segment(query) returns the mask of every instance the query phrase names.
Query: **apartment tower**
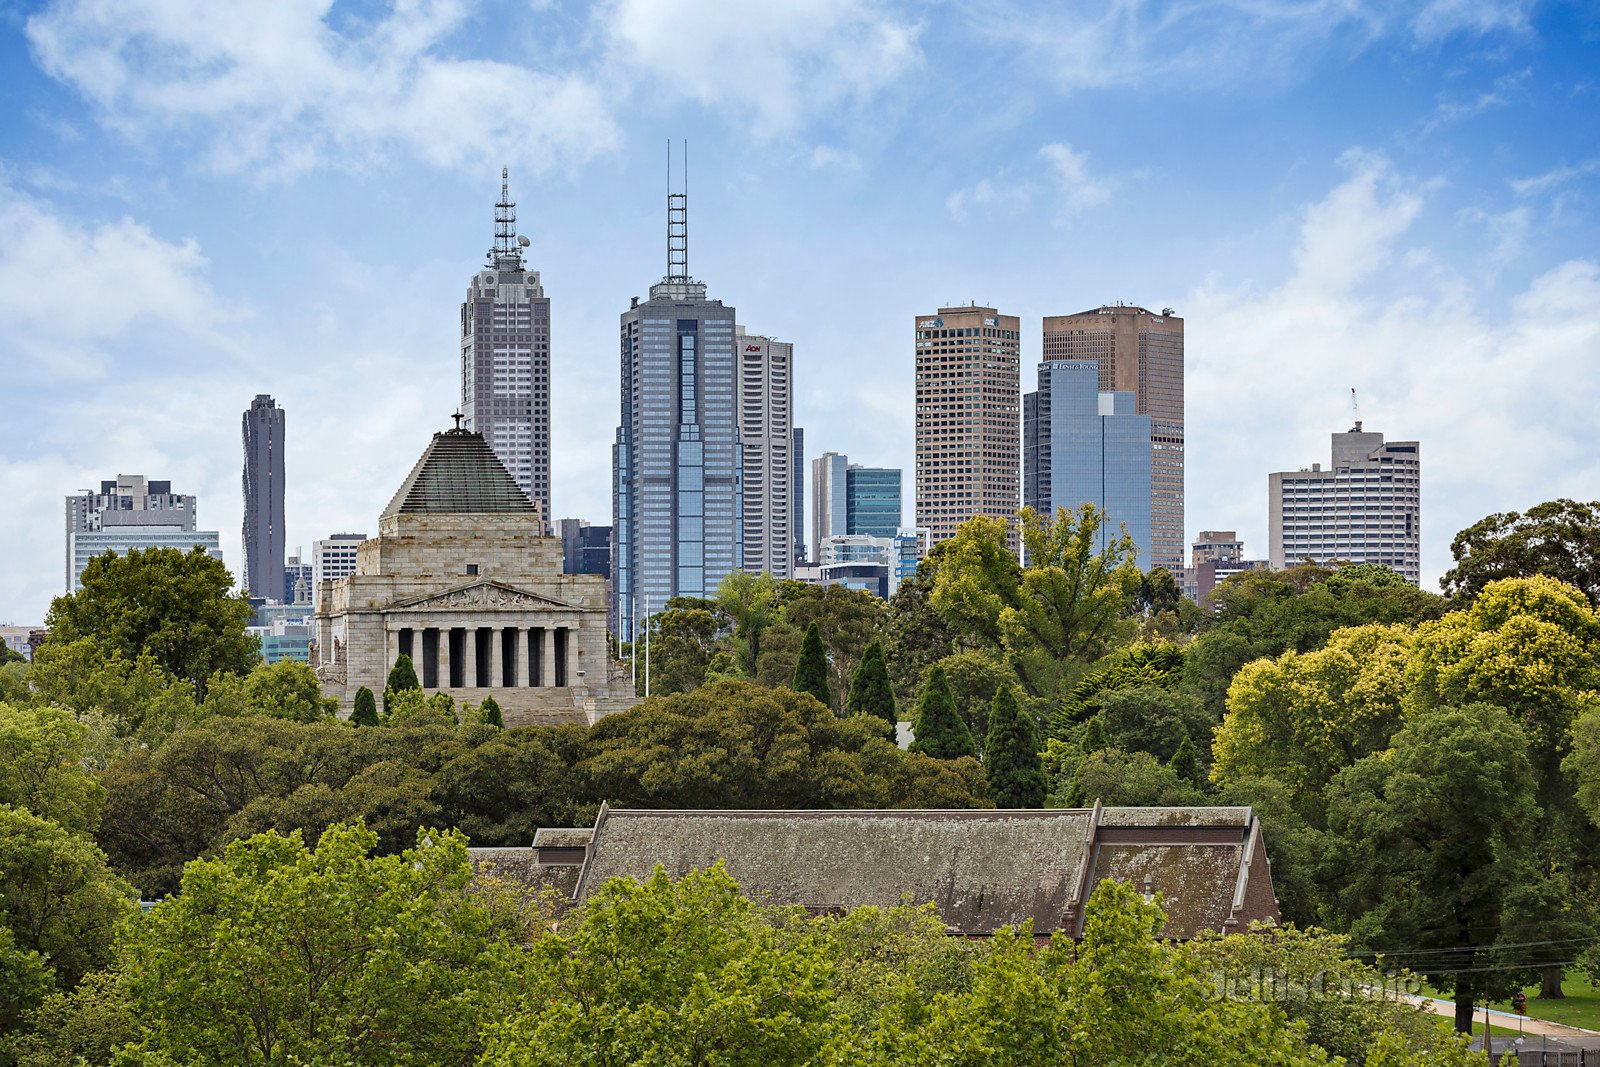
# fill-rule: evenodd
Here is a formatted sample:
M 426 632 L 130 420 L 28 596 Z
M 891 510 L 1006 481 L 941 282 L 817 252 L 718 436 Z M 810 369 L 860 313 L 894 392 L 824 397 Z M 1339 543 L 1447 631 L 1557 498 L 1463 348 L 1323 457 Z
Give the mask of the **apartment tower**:
M 742 539 L 743 569 L 755 573 L 768 573 L 778 578 L 789 578 L 793 571 L 793 510 L 795 506 L 793 458 L 793 344 L 751 334 L 736 326 L 735 335 L 739 369 L 738 414 L 742 455 Z
M 1309 470 L 1269 474 L 1269 561 L 1274 570 L 1305 561 L 1320 563 L 1376 563 L 1390 567 L 1414 584 L 1420 584 L 1420 453 L 1418 441 L 1385 442 L 1383 433 L 1365 431 L 1358 420 L 1350 431 L 1331 435 L 1333 459 L 1329 470 L 1315 462 Z
M 197 530 L 197 497 L 173 492 L 169 480 L 148 480 L 144 475 L 119 475 L 113 480 L 102 480 L 98 493 L 91 489 L 65 498 L 65 589 L 70 593 L 79 588 L 81 575 L 92 558 L 110 552 L 123 557 L 131 550 L 167 547 L 186 552 L 198 547 L 214 558 L 221 559 L 219 532 Z
M 999 314 L 995 308 L 973 306 L 944 308 L 916 319 L 916 431 L 915 526 L 929 528 L 933 544 L 949 538 L 961 523 L 978 514 L 1011 520 L 1019 506 L 1020 408 L 1020 323 L 1018 317 Z
M 689 277 L 687 262 L 687 193 L 669 193 L 667 274 L 620 316 L 620 419 L 613 450 L 613 579 L 616 633 L 625 640 L 631 637 L 636 618 L 660 610 L 672 596 L 710 597 L 728 572 L 742 568 L 742 467 L 737 405 L 739 361 L 735 346 L 735 309 L 707 296 L 707 285 Z
M 527 269 L 522 256 L 530 241 L 516 232 L 516 205 L 509 198 L 508 173 L 503 167 L 501 199 L 496 206 L 494 242 L 484 267 L 473 277 L 461 313 L 460 407 L 466 429 L 481 433 L 519 486 L 540 511 L 539 521 L 547 531 L 550 520 L 550 303 L 544 292 L 538 271 Z
M 243 512 L 244 586 L 249 598 L 276 601 L 283 595 L 285 583 L 285 502 L 284 457 L 285 411 L 277 406 L 270 394 L 256 396 L 241 418 L 244 456 L 243 477 Z
M 1099 366 L 1099 392 L 1134 394 L 1134 412 L 1151 418 L 1151 539 L 1148 556 L 1140 561 L 1147 567 L 1160 566 L 1177 575 L 1185 563 L 1184 412 L 1184 320 L 1165 309 L 1158 314 L 1141 307 L 1117 304 L 1063 316 L 1048 316 L 1043 319 L 1042 360 L 1095 360 Z

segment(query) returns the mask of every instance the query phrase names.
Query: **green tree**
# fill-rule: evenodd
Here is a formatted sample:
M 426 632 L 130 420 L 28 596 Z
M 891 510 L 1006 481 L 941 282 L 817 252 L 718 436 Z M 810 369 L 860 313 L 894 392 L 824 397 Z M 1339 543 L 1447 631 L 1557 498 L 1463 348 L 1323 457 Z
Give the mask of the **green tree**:
M 131 551 L 122 558 L 109 553 L 88 561 L 78 591 L 55 599 L 45 618 L 53 642 L 69 642 L 86 637 L 92 639 L 106 658 L 116 654 L 131 662 L 148 653 L 166 673 L 191 683 L 200 697 L 213 673 L 244 674 L 260 660 L 257 644 L 245 631 L 252 611 L 243 595 L 231 593 L 234 579 L 222 563 L 197 547 L 188 553 L 161 547 Z
M 574 767 L 584 754 L 588 730 L 578 725 L 530 727 L 499 731 L 480 744 L 464 749 L 439 768 L 431 783 L 430 798 L 439 805 L 442 819 L 465 833 L 474 846 L 526 846 L 540 827 L 579 825 L 593 820 L 583 782 Z
M 1013 686 L 1007 686 L 996 694 L 988 718 L 988 732 L 984 750 L 984 766 L 990 791 L 997 808 L 1042 808 L 1049 785 L 1040 762 L 1038 735 L 1031 717 L 1022 712 Z
M 826 654 L 830 692 L 846 694 L 860 658 L 871 642 L 882 638 L 888 616 L 884 602 L 867 591 L 837 586 L 820 587 L 791 582 L 783 584 L 779 619 L 768 629 L 755 679 L 767 685 L 789 685 L 801 653 L 805 632 L 814 621 L 818 625 Z
M 1150 687 L 1134 687 L 1109 691 L 1100 695 L 1100 718 L 1108 744 L 1128 751 L 1147 752 L 1159 761 L 1169 761 L 1184 743 L 1208 744 L 1212 724 L 1199 699 L 1191 694 Z
M 412 691 L 420 692 L 422 688 L 412 661 L 408 655 L 401 654 L 397 658 L 387 677 L 383 697 L 383 714 L 386 720 L 390 714 L 392 698 L 401 693 Z
M 928 755 L 937 759 L 953 759 L 977 756 L 977 749 L 971 733 L 957 712 L 947 677 L 939 665 L 935 664 L 930 670 L 921 694 L 913 727 L 914 736 L 911 751 Z
M 572 929 L 549 933 L 534 946 L 525 1009 L 495 1029 L 483 1062 L 504 1067 L 565 1062 L 601 1064 L 635 1063 L 757 1065 L 819 1062 L 824 1051 L 844 1028 L 833 1007 L 832 972 L 824 947 L 812 938 L 784 938 L 744 896 L 720 865 L 673 882 L 659 869 L 647 880 L 613 879 L 600 888 Z
M 1502 579 L 1547 576 L 1577 588 L 1592 606 L 1600 607 L 1600 501 L 1584 502 L 1563 498 L 1536 505 L 1523 514 L 1515 511 L 1492 514 L 1457 534 L 1450 547 L 1456 565 L 1440 580 L 1443 591 L 1459 603 L 1470 602 L 1492 582 Z
M 73 832 L 91 833 L 98 824 L 104 796 L 103 785 L 85 767 L 88 753 L 89 731 L 67 710 L 56 707 L 21 707 L 0 702 L 0 804 L 24 808 Z
M 1076 512 L 1060 509 L 1052 521 L 1025 508 L 1017 517 L 1029 565 L 1021 568 L 1009 545 L 1007 526 L 1003 520 L 978 517 L 963 524 L 945 546 L 932 597 L 933 606 L 964 637 L 979 646 L 1001 650 L 1030 695 L 1057 698 L 1080 670 L 1130 635 L 1136 623 L 1128 616 L 1142 576 L 1136 566 L 1137 549 L 1126 535 L 1103 536 L 1104 514 L 1088 503 Z
M 1137 605 L 1142 613 L 1148 616 L 1154 616 L 1167 612 L 1176 613 L 1182 599 L 1182 591 L 1170 571 L 1162 567 L 1154 567 L 1142 576 L 1137 595 Z
M 1345 767 L 1372 753 L 1383 750 L 1403 720 L 1409 668 L 1415 636 L 1409 627 L 1373 625 L 1337 630 L 1322 649 L 1308 653 L 1287 652 L 1275 660 L 1261 659 L 1242 668 L 1230 685 L 1227 714 L 1216 732 L 1211 777 L 1220 784 L 1240 777 L 1269 776 L 1282 781 L 1301 798 L 1301 812 L 1319 824 L 1323 788 Z
M 1127 752 L 1111 746 L 1086 751 L 1075 769 L 1070 802 L 1078 806 L 1090 806 L 1097 800 L 1107 806 L 1184 806 L 1206 803 L 1204 794 L 1170 767 L 1144 752 Z
M 799 657 L 795 667 L 791 688 L 798 692 L 809 693 L 825 706 L 832 708 L 832 693 L 828 677 L 828 663 L 817 622 L 812 621 L 806 630 Z
M 1051 736 L 1063 737 L 1073 724 L 1085 722 L 1099 712 L 1105 694 L 1128 688 L 1152 688 L 1175 691 L 1182 682 L 1186 654 L 1178 646 L 1167 643 L 1130 645 L 1108 656 L 1081 677 L 1062 699 L 1051 721 Z
M 73 710 L 81 721 L 102 716 L 125 742 L 157 747 L 172 733 L 200 718 L 193 685 L 164 671 L 149 653 L 130 660 L 115 652 L 106 656 L 92 639 L 83 638 L 73 641 L 48 640 L 40 649 L 27 675 L 39 703 L 59 705 Z
M 1197 748 L 1189 737 L 1185 736 L 1180 743 L 1167 765 L 1180 779 L 1198 787 L 1203 785 L 1206 777 Z
M 357 727 L 378 725 L 378 717 L 376 701 L 373 692 L 367 686 L 360 686 L 357 691 L 354 699 L 352 713 L 349 720 L 350 724 Z
M 89 974 L 72 989 L 50 993 L 24 1020 L 15 1032 L 9 1048 L 17 1067 L 76 1067 L 81 1064 L 104 1064 L 113 1062 L 116 1050 L 139 1039 L 138 1027 L 117 973 L 101 971 Z M 4 1039 L 0 1037 L 0 1058 L 7 1051 Z M 0 927 L 0 940 L 6 935 Z
M 337 700 L 323 696 L 316 675 L 307 664 L 292 660 L 284 660 L 277 663 L 257 665 L 244 679 L 245 696 L 250 713 L 307 722 L 312 722 L 331 717 L 337 712 Z
M 845 709 L 847 715 L 863 714 L 877 716 L 892 725 L 898 721 L 898 712 L 882 644 L 875 639 L 867 648 L 852 678 Z
M 648 647 L 634 647 L 637 693 L 643 696 L 648 676 L 651 694 L 659 695 L 692 691 L 705 683 L 708 670 L 714 657 L 727 648 L 726 632 L 733 624 L 714 601 L 695 598 L 671 598 L 663 608 L 647 620 L 646 633 L 641 633 L 639 645 L 643 646 L 648 638 Z
M 735 569 L 727 574 L 718 587 L 715 600 L 717 607 L 734 622 L 738 668 L 748 677 L 755 677 L 760 656 L 762 633 L 776 618 L 779 593 L 778 584 L 769 573 L 757 574 Z
M 118 923 L 133 911 L 134 894 L 128 885 L 109 871 L 104 854 L 87 838 L 68 832 L 56 824 L 19 808 L 0 805 L 0 924 L 9 927 L 20 950 L 37 952 L 47 961 L 59 987 L 68 989 L 88 972 L 106 966 L 113 957 L 113 940 Z
M 52 989 L 52 973 L 45 959 L 36 950 L 19 946 L 9 926 L 0 923 L 0 1063 L 6 1063 L 7 1049 L 4 1035 L 18 1032 L 25 1016 L 38 1006 Z
M 377 837 L 362 826 L 330 826 L 313 852 L 295 835 L 264 834 L 230 845 L 221 859 L 193 861 L 185 871 L 182 893 L 164 901 L 133 928 L 128 955 L 137 962 L 127 978 L 129 996 L 146 1035 L 141 1052 L 182 1062 L 261 1064 L 320 1062 L 370 1064 L 470 1062 L 480 1049 L 480 1031 L 509 1008 L 509 990 L 517 985 L 515 949 L 496 939 L 492 913 L 467 890 L 472 873 L 460 834 L 420 832 L 415 848 L 394 856 L 372 856 Z
M 944 554 L 944 543 L 940 542 L 919 564 L 916 574 L 900 583 L 889 599 L 885 622 L 886 654 L 898 703 L 904 707 L 913 703 L 929 666 L 955 651 L 956 631 L 932 606 L 932 597 L 938 565 Z
M 977 743 L 987 737 L 989 709 L 996 695 L 1003 689 L 1016 683 L 1016 672 L 994 651 L 967 650 L 954 653 L 938 661 L 938 665 L 945 675 L 958 713 Z
M 1393 739 L 1392 750 L 1367 757 L 1340 773 L 1329 787 L 1328 830 L 1340 849 L 1329 861 L 1343 874 L 1338 901 L 1356 942 L 1367 949 L 1405 948 L 1384 956 L 1387 964 L 1412 968 L 1439 987 L 1455 991 L 1457 1030 L 1469 1030 L 1474 1004 L 1488 997 L 1508 995 L 1515 982 L 1515 973 L 1494 968 L 1507 962 L 1493 946 L 1541 941 L 1541 915 L 1520 914 L 1513 906 L 1514 890 L 1536 876 L 1527 828 L 1538 824 L 1532 768 L 1510 715 L 1491 704 L 1429 709 L 1412 716 Z
M 500 729 L 504 729 L 504 722 L 501 709 L 494 697 L 489 694 L 480 705 L 480 713 L 483 721 L 487 724 Z
M 27 658 L 3 642 L 0 642 L 0 667 L 13 663 L 27 663 Z

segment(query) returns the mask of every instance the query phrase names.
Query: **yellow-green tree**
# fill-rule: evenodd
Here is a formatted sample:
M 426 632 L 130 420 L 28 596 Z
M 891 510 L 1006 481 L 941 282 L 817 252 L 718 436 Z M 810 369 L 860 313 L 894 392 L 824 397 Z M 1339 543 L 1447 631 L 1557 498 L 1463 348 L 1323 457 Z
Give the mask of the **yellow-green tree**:
M 1130 613 L 1143 576 L 1136 565 L 1137 548 L 1124 531 L 1110 532 L 1105 515 L 1089 503 L 1076 510 L 1059 509 L 1053 519 L 1024 508 L 1016 518 L 1028 564 L 1023 568 L 1009 546 L 1007 524 L 998 518 L 976 517 L 963 524 L 943 548 L 932 597 L 932 605 L 969 643 L 1001 650 L 1030 695 L 1054 697 L 1087 665 L 1132 634 L 1137 624 Z
M 1220 784 L 1257 776 L 1273 777 L 1288 786 L 1302 813 L 1314 818 L 1322 789 L 1341 769 L 1384 747 L 1402 722 L 1408 665 L 1415 636 L 1410 627 L 1370 625 L 1335 631 L 1323 649 L 1303 654 L 1290 651 L 1275 659 L 1260 659 L 1241 668 L 1228 690 L 1228 710 L 1213 740 L 1212 779 Z

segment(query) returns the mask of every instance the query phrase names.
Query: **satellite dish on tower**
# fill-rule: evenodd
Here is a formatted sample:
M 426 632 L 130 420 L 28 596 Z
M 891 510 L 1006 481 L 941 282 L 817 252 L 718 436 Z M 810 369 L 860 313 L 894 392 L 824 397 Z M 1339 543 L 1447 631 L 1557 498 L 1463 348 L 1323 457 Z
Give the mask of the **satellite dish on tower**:
M 519 246 L 523 248 L 529 247 L 531 243 L 529 237 L 522 235 L 518 235 L 516 239 Z

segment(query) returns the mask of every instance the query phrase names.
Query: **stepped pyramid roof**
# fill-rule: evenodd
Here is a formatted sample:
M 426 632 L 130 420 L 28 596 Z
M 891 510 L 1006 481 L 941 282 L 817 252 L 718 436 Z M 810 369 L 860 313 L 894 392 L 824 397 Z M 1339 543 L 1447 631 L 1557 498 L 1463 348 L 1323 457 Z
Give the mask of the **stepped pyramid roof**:
M 413 513 L 537 513 L 536 509 L 481 434 L 460 428 L 459 421 L 456 428 L 434 434 L 429 444 L 382 514 L 383 517 Z

